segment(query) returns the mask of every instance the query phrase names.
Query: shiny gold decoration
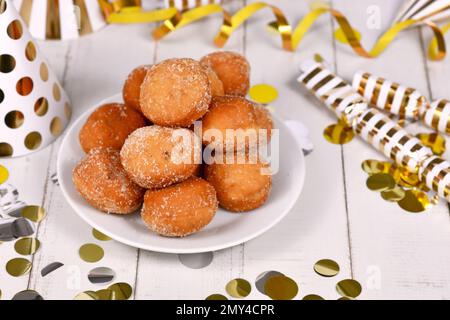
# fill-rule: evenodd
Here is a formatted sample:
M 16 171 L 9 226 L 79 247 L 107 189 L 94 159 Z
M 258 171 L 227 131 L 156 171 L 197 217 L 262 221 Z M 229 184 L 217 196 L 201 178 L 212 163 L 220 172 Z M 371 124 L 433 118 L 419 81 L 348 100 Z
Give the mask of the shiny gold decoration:
M 14 57 L 8 54 L 4 54 L 0 55 L 0 72 L 3 73 L 8 73 L 14 70 L 16 66 L 16 61 Z
M 23 34 L 23 28 L 21 22 L 18 20 L 14 20 L 8 25 L 7 29 L 7 33 L 10 38 L 14 40 L 17 40 L 21 38 Z
M 398 202 L 399 206 L 406 211 L 413 213 L 418 213 L 424 211 L 432 205 L 426 193 L 418 190 L 407 190 L 403 199 Z
M 47 1 L 46 25 L 46 39 L 61 39 L 61 23 L 60 18 L 59 5 L 58 1 Z
M 13 155 L 13 149 L 11 145 L 5 142 L 0 142 L 0 157 L 8 157 Z
M 73 300 L 101 300 L 99 296 L 96 292 L 92 291 L 84 291 L 86 292 L 82 292 L 76 295 Z M 110 299 L 105 299 L 108 300 Z
M 16 86 L 16 90 L 19 95 L 25 96 L 29 95 L 32 91 L 34 86 L 33 80 L 29 77 L 23 77 L 17 82 Z
M 414 172 L 412 172 L 407 168 L 403 167 L 399 167 L 398 169 L 400 178 L 397 182 L 401 185 L 407 187 L 415 187 L 419 185 L 420 184 L 420 180 L 418 174 Z
M 401 200 L 405 197 L 406 192 L 405 191 L 402 187 L 398 186 L 393 187 L 395 188 L 389 190 L 383 191 L 381 192 L 381 196 L 384 200 L 392 202 L 397 202 Z
M 59 102 L 61 99 L 61 91 L 59 86 L 56 82 L 53 86 L 53 96 L 55 100 Z
M 344 44 L 349 44 L 349 41 L 345 31 L 341 28 L 339 28 L 335 30 L 334 34 L 334 38 L 338 41 Z M 352 29 L 357 41 L 360 41 L 362 36 L 361 37 L 361 33 L 358 30 L 354 29 Z
M 277 99 L 278 97 L 278 92 L 276 88 L 270 85 L 266 84 L 259 84 L 251 87 L 249 91 L 249 97 L 256 102 L 263 104 L 267 104 L 271 103 Z
M 0 165 L 0 185 L 4 183 L 8 180 L 9 176 L 9 172 L 6 167 L 5 167 L 2 165 Z
M 103 289 L 95 292 L 96 297 L 98 297 L 99 298 L 95 300 L 116 300 L 114 291 L 107 289 Z M 91 300 L 93 299 L 88 299 Z
M 339 273 L 340 269 L 339 264 L 334 261 L 330 259 L 323 259 L 318 261 L 317 261 L 314 266 L 314 271 L 318 274 L 325 277 L 331 277 L 335 276 Z
M 229 295 L 235 298 L 244 298 L 248 296 L 251 292 L 251 284 L 246 280 L 245 279 L 237 278 L 238 279 L 231 280 L 226 286 L 226 290 Z
M 14 111 L 10 111 L 10 112 L 6 114 L 5 119 L 5 123 L 8 127 L 12 129 L 16 129 L 20 127 L 24 122 L 25 119 L 23 113 L 19 111 L 15 110 Z
M 271 299 L 276 300 L 292 300 L 298 293 L 298 286 L 295 281 L 290 278 L 286 276 L 273 276 L 267 280 L 265 287 L 265 292 Z
M 392 176 L 388 174 L 382 173 L 378 173 L 373 175 L 372 175 L 367 179 L 366 184 L 369 189 L 373 191 L 383 191 L 392 189 L 395 187 L 396 183 Z
M 359 296 L 361 294 L 362 288 L 359 282 L 355 280 L 351 279 L 347 279 L 341 281 L 337 283 L 336 288 L 337 292 L 342 296 L 346 297 L 355 298 Z
M 0 0 L 0 14 L 4 13 L 6 11 L 7 7 L 7 5 L 6 0 Z
M 25 255 L 32 255 L 36 253 L 39 250 L 40 246 L 40 242 L 38 239 L 32 238 L 23 238 L 16 241 L 16 242 L 14 246 L 15 250 L 18 254 Z
M 446 143 L 445 138 L 441 135 L 437 133 L 421 133 L 423 134 L 418 134 L 416 135 L 417 137 L 423 144 L 431 149 L 435 155 L 440 156 L 445 152 L 446 148 Z
M 29 41 L 26 47 L 25 54 L 26 58 L 31 62 L 35 60 L 37 55 L 37 51 L 35 46 L 33 42 L 31 41 Z
M 325 300 L 324 298 L 318 295 L 312 294 L 308 295 L 306 295 L 306 296 L 301 299 L 303 300 Z
M 345 144 L 351 141 L 354 137 L 354 132 L 351 127 L 348 126 L 341 122 L 329 126 L 324 130 L 323 134 L 326 140 L 331 143 L 336 144 Z
M 32 132 L 28 134 L 25 139 L 25 145 L 28 149 L 33 150 L 38 149 L 42 142 L 42 137 L 40 133 L 38 132 Z
M 367 174 L 371 175 L 379 173 L 384 173 L 389 174 L 393 176 L 394 180 L 398 181 L 397 180 L 399 174 L 396 169 L 397 169 L 395 165 L 389 162 L 385 161 L 381 161 L 370 159 L 362 162 L 362 168 Z
M 22 258 L 16 258 L 7 262 L 6 267 L 6 271 L 12 276 L 17 277 L 22 276 L 29 273 L 30 269 L 31 271 L 32 264 L 29 260 Z
M 209 295 L 205 300 L 228 300 L 228 298 L 223 295 L 219 294 L 211 294 L 213 295 Z
M 264 272 L 258 276 L 255 282 L 255 285 L 258 291 L 263 294 L 266 295 L 265 288 L 266 283 L 268 279 L 274 276 L 283 276 L 285 275 L 277 271 L 267 271 L 265 272 Z
M 108 241 L 113 240 L 108 236 L 95 229 L 92 229 L 92 234 L 97 240 L 104 241 Z
M 45 82 L 48 81 L 49 77 L 49 71 L 47 65 L 44 63 L 42 63 L 40 67 L 40 75 L 41 79 Z
M 61 119 L 58 117 L 54 117 L 51 122 L 50 125 L 50 132 L 55 136 L 59 136 L 62 131 L 63 127 Z
M 35 206 L 28 206 L 23 209 L 21 213 L 22 217 L 37 223 L 41 222 L 45 217 L 46 216 L 46 212 L 44 208 L 43 207 Z
M 104 250 L 99 246 L 91 243 L 92 244 L 86 244 L 80 247 L 79 252 L 80 258 L 85 261 L 91 263 L 97 262 L 101 260 L 103 258 L 104 254 Z
M 42 97 L 35 102 L 34 109 L 35 114 L 41 117 L 47 114 L 49 106 L 48 100 L 46 98 Z
M 110 285 L 107 289 L 113 292 L 113 300 L 128 300 L 131 296 L 133 291 L 132 286 L 127 283 L 122 283 L 117 283 Z
M 337 299 L 337 300 L 341 301 L 342 300 L 356 300 L 356 299 L 349 297 L 344 296 Z

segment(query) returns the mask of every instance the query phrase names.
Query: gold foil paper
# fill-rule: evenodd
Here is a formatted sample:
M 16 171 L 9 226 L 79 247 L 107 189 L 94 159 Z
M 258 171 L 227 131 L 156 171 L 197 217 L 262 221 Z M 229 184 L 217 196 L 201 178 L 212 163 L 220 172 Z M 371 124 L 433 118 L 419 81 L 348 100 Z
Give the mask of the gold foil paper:
M 351 279 L 347 279 L 341 281 L 337 283 L 336 288 L 337 292 L 342 296 L 345 297 L 354 298 L 358 297 L 361 293 L 362 292 L 362 288 L 359 282 L 355 280 Z
M 104 241 L 108 241 L 113 240 L 108 236 L 95 229 L 92 229 L 92 234 L 97 240 Z
M 296 282 L 292 279 L 286 276 L 273 276 L 267 280 L 265 287 L 265 291 L 268 296 L 273 300 L 290 300 L 294 299 L 297 295 L 299 290 Z
M 46 212 L 44 208 L 37 206 L 27 206 L 22 210 L 21 215 L 25 218 L 34 222 L 38 223 L 42 221 L 45 217 L 46 216 Z
M 127 283 L 120 282 L 122 283 L 116 283 L 112 285 L 110 285 L 107 289 L 113 292 L 114 293 L 113 298 L 113 300 L 128 300 L 131 296 L 133 291 L 132 286 Z
M 22 258 L 16 258 L 7 262 L 6 266 L 6 270 L 11 276 L 18 277 L 28 274 L 31 270 L 32 264 L 29 260 Z
M 90 263 L 94 263 L 99 261 L 103 258 L 104 254 L 104 250 L 99 246 L 91 243 L 92 244 L 86 244 L 80 247 L 79 252 L 80 258 L 85 261 Z
M 317 261 L 314 266 L 314 271 L 318 274 L 325 277 L 331 277 L 335 276 L 339 273 L 340 269 L 339 265 L 334 261 L 330 259 L 323 259 L 318 261 Z
M 25 255 L 32 255 L 36 253 L 40 247 L 40 242 L 38 239 L 32 238 L 22 238 L 16 242 L 14 246 L 15 250 L 18 254 Z
M 249 282 L 247 280 L 238 278 L 238 279 L 231 280 L 226 286 L 226 290 L 229 295 L 235 298 L 244 298 L 248 296 L 251 292 L 251 286 Z

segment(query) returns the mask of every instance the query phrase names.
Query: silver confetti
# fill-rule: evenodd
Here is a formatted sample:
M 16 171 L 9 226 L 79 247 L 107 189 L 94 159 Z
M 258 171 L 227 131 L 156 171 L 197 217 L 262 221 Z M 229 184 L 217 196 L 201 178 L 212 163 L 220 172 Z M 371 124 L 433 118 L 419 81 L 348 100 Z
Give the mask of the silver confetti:
M 22 209 L 26 207 L 27 205 L 27 204 L 21 201 L 18 201 L 7 208 L 5 211 L 4 209 L 4 213 L 11 217 L 20 218 L 21 216 Z
M 1 185 L 0 186 L 0 207 L 1 211 L 5 212 L 6 211 L 13 205 L 17 202 L 19 194 L 17 188 L 10 184 L 3 184 Z
M 59 182 L 57 173 L 55 173 L 51 175 L 51 178 L 50 178 L 53 183 L 57 186 L 59 186 Z
M 41 270 L 41 276 L 44 277 L 54 271 L 58 269 L 64 265 L 63 263 L 57 262 L 53 262 L 48 265 Z
M 12 299 L 13 300 L 44 300 L 42 296 L 37 292 L 33 290 L 26 290 L 24 291 L 18 292 L 17 295 L 16 293 Z
M 24 218 L 0 218 L 0 241 L 12 241 L 19 238 L 23 237 L 30 236 L 35 233 L 34 227 L 31 222 Z
M 88 277 L 89 281 L 94 284 L 102 284 L 110 282 L 115 278 L 115 273 L 111 268 L 105 267 L 98 267 L 93 269 L 89 272 Z
M 185 266 L 192 269 L 200 269 L 204 268 L 208 266 L 212 263 L 214 256 L 213 252 L 204 252 L 206 253 L 188 254 L 179 254 L 178 256 L 181 263 Z

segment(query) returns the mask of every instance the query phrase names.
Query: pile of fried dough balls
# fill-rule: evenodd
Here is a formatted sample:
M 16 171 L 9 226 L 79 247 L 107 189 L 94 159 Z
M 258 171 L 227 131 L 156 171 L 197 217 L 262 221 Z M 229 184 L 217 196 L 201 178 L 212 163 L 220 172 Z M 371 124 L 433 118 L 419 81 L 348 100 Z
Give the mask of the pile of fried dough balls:
M 132 71 L 125 83 L 123 91 L 124 103 L 113 103 L 102 105 L 90 115 L 79 134 L 79 141 L 86 155 L 73 169 L 73 183 L 80 194 L 90 205 L 103 212 L 124 215 L 135 213 L 142 206 L 141 217 L 150 230 L 167 237 L 182 237 L 198 232 L 213 220 L 219 205 L 230 212 L 247 212 L 262 206 L 268 198 L 272 183 L 271 175 L 260 173 L 270 165 L 259 157 L 256 161 L 241 163 L 212 163 L 205 166 L 202 156 L 202 146 L 207 147 L 210 143 L 227 142 L 212 140 L 210 136 L 198 136 L 193 130 L 193 123 L 201 120 L 204 133 L 209 129 L 214 129 L 225 134 L 226 129 L 266 129 L 269 140 L 273 125 L 270 115 L 265 108 L 245 99 L 249 89 L 250 66 L 246 58 L 234 52 L 215 52 L 204 57 L 199 61 L 187 58 L 168 59 L 152 66 L 142 66 Z M 192 161 L 173 161 L 173 151 L 192 147 Z M 231 152 L 247 155 L 251 146 L 239 149 L 237 145 Z M 200 150 L 200 161 L 195 161 L 196 148 Z M 174 139 L 175 135 L 189 139 Z

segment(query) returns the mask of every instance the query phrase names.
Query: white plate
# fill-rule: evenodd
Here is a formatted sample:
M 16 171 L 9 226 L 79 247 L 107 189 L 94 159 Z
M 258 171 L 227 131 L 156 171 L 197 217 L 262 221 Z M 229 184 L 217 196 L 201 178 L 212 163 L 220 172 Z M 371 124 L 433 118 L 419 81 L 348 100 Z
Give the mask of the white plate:
M 122 101 L 121 95 L 117 95 L 99 103 L 82 115 L 71 127 L 64 138 L 58 155 L 57 166 L 59 182 L 65 197 L 76 213 L 90 225 L 105 234 L 118 241 L 128 245 L 146 250 L 170 253 L 195 253 L 220 250 L 243 243 L 260 235 L 278 223 L 292 208 L 301 192 L 303 186 L 305 174 L 305 163 L 303 153 L 297 141 L 288 128 L 274 115 L 274 122 L 280 133 L 280 151 L 279 170 L 273 177 L 273 186 L 269 199 L 265 205 L 248 213 L 238 214 L 228 212 L 220 209 L 211 223 L 207 227 L 196 234 L 183 238 L 168 238 L 162 237 L 148 230 L 142 221 L 139 214 L 128 216 L 109 215 L 96 210 L 86 203 L 76 190 L 72 182 L 72 171 L 75 165 L 84 155 L 78 140 L 78 134 L 82 126 L 91 113 L 100 105 L 109 102 L 118 102 Z

